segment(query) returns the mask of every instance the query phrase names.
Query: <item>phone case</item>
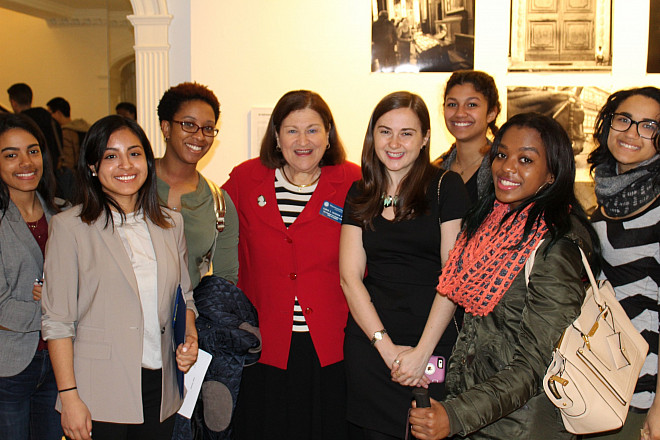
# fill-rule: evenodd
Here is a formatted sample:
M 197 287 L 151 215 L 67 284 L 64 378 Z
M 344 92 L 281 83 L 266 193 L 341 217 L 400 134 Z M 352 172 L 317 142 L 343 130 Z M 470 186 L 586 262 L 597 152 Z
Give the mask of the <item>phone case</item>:
M 430 357 L 430 358 L 425 371 L 425 375 L 429 378 L 431 383 L 440 383 L 444 382 L 445 378 L 445 358 L 442 356 L 434 356 L 436 355 Z

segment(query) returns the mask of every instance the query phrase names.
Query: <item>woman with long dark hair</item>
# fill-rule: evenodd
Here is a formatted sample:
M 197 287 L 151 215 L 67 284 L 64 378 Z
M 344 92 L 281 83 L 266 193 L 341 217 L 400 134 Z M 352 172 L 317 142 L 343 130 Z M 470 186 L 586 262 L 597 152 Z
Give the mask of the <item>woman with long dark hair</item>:
M 435 294 L 436 280 L 460 229 L 460 223 L 470 201 L 459 175 L 450 171 L 445 172 L 430 164 L 430 121 L 428 110 L 421 96 L 403 91 L 387 95 L 376 106 L 369 121 L 362 152 L 362 180 L 354 183 L 347 197 L 340 242 L 340 271 L 342 287 L 350 309 L 344 346 L 348 383 L 348 419 L 351 424 L 351 439 L 400 439 L 405 435 L 407 411 L 410 405 L 412 386 L 429 384 L 423 375 L 431 355 L 441 355 L 448 359 L 458 331 L 452 320 L 455 307 L 452 302 Z M 431 394 L 439 399 L 445 396 L 444 384 L 430 384 Z M 431 310 L 437 311 L 438 321 L 426 321 Z
M 44 254 L 48 233 L 48 222 L 58 210 L 54 202 L 55 181 L 51 159 L 43 135 L 37 126 L 24 115 L 0 113 L 0 430 L 3 438 L 9 440 L 29 439 L 60 440 L 62 433 L 58 414 L 53 407 L 58 393 L 46 343 L 41 337 L 41 301 Z
M 489 130 L 494 137 L 498 131 L 496 120 L 501 110 L 498 90 L 493 78 L 485 72 L 472 70 L 453 71 L 445 86 L 443 112 L 446 127 L 455 140 L 450 149 L 435 161 L 436 165 L 460 174 L 468 190 L 472 203 L 476 203 L 480 195 L 484 194 L 490 182 L 489 155 L 491 141 L 488 136 Z
M 182 219 L 178 213 L 160 208 L 156 190 L 155 163 L 149 140 L 136 122 L 116 114 L 98 120 L 90 129 L 83 143 L 77 169 L 78 189 L 78 205 L 52 218 L 46 255 L 42 329 L 50 350 L 59 393 L 57 405 L 65 435 L 71 439 L 107 439 L 163 439 L 171 437 L 174 417 L 182 402 L 177 385 L 176 369 L 186 372 L 197 358 L 197 334 L 194 324 L 196 312 L 188 273 Z M 185 342 L 175 348 L 172 322 L 178 287 L 186 302 Z
M 513 117 L 502 126 L 494 141 L 489 157 L 492 179 L 487 193 L 467 216 L 462 231 L 439 279 L 437 291 L 465 308 L 465 319 L 450 361 L 446 378 L 448 397 L 443 402 L 432 401 L 431 408 L 416 408 L 411 410 L 412 433 L 419 439 L 441 439 L 455 435 L 477 439 L 570 439 L 575 437 L 565 430 L 558 410 L 542 391 L 541 382 L 551 358 L 553 350 L 566 327 L 579 315 L 585 292 L 582 280 L 583 266 L 579 248 L 593 261 L 598 239 L 574 193 L 575 166 L 570 139 L 561 126 L 549 117 L 534 113 L 523 113 Z M 526 259 L 538 246 L 538 251 L 527 284 L 524 270 Z
M 658 308 L 660 284 L 660 88 L 645 87 L 617 91 L 610 96 L 600 111 L 596 123 L 594 137 L 597 147 L 588 158 L 595 183 L 595 190 L 598 206 L 591 219 L 603 245 L 603 274 L 613 285 L 617 298 L 622 304 L 632 322 L 649 343 L 649 353 L 640 374 L 625 425 L 620 430 L 593 438 L 618 439 L 636 438 L 643 428 L 642 439 L 660 439 L 660 405 L 658 377 Z

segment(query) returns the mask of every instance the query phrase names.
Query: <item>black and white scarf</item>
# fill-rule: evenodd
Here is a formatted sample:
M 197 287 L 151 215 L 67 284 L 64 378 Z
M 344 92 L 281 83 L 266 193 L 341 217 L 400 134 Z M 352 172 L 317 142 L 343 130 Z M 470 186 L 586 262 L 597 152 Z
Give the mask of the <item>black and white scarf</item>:
M 486 195 L 487 192 L 492 181 L 492 177 L 489 153 L 486 153 L 477 172 L 477 179 L 478 197 L 480 198 Z M 441 156 L 442 162 L 440 165 L 444 170 L 450 170 L 451 166 L 456 159 L 457 151 L 456 147 L 454 143 L 449 151 Z M 489 145 L 491 144 L 489 140 Z
M 641 163 L 637 167 L 619 175 L 617 163 L 598 165 L 594 171 L 595 191 L 598 202 L 604 208 L 605 214 L 611 217 L 622 217 L 633 213 L 650 202 L 660 194 L 660 154 L 656 154 L 651 158 Z

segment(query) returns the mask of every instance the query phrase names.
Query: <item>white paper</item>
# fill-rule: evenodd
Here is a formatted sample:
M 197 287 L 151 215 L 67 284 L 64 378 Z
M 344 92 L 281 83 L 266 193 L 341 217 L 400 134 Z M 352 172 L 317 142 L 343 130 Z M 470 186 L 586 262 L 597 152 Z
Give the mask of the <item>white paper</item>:
M 185 396 L 184 401 L 178 413 L 187 418 L 190 419 L 200 392 L 206 372 L 212 359 L 212 355 L 202 349 L 198 349 L 198 357 L 196 362 L 184 376 L 184 380 Z

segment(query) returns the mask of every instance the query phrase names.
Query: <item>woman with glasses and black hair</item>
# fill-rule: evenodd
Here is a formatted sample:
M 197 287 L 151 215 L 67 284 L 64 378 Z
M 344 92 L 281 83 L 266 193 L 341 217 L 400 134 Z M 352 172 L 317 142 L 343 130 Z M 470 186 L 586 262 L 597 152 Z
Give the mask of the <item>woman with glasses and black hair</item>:
M 642 439 L 660 439 L 660 403 L 657 398 L 658 386 L 658 305 L 660 289 L 660 158 L 659 150 L 660 88 L 644 87 L 618 91 L 611 95 L 599 113 L 595 128 L 594 138 L 597 146 L 588 159 L 594 179 L 598 206 L 591 219 L 602 243 L 603 253 L 603 274 L 613 285 L 617 296 L 633 323 L 646 339 L 650 347 L 646 362 L 641 371 L 626 423 L 623 428 L 612 433 L 594 438 L 621 439 L 638 438 L 642 428 Z
M 165 155 L 156 161 L 158 195 L 162 203 L 172 209 L 181 213 L 184 219 L 184 227 L 188 250 L 188 266 L 193 288 L 197 285 L 207 272 L 212 261 L 213 274 L 234 283 L 238 282 L 238 219 L 235 207 L 229 195 L 197 171 L 197 164 L 210 150 L 218 131 L 216 126 L 220 113 L 220 106 L 217 98 L 211 90 L 201 84 L 185 82 L 170 88 L 163 95 L 158 106 L 158 115 L 166 144 Z M 216 211 L 214 201 L 214 191 L 225 200 L 225 229 L 219 230 L 216 224 Z

